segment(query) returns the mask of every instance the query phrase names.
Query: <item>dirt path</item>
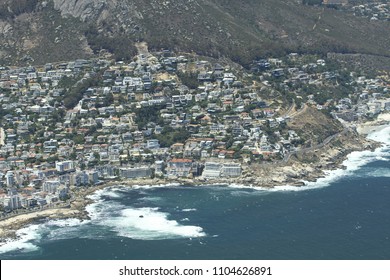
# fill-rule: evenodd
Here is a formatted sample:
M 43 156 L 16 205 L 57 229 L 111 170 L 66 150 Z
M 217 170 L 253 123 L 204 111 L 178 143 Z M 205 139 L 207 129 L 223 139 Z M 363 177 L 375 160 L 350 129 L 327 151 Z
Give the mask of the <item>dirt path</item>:
M 320 149 L 327 145 L 334 139 L 339 136 L 348 132 L 348 128 L 346 128 L 342 131 L 337 133 L 326 138 L 323 142 L 311 147 L 307 148 L 300 149 L 286 154 L 283 160 L 284 162 L 288 162 L 292 155 L 294 155 L 298 153 L 305 153 L 312 152 L 318 149 Z
M 137 48 L 139 56 L 140 55 L 145 55 L 143 56 L 147 57 L 149 56 L 149 52 L 147 43 L 145 42 L 139 42 L 141 43 L 136 43 L 135 46 Z
M 305 103 L 302 108 L 297 111 L 295 111 L 289 115 L 291 119 L 294 118 L 295 118 L 302 114 L 306 112 L 308 107 Z
M 296 107 L 295 102 L 293 102 L 293 103 L 282 116 L 283 118 L 290 117 L 291 117 L 291 115 L 294 111 L 295 113 Z

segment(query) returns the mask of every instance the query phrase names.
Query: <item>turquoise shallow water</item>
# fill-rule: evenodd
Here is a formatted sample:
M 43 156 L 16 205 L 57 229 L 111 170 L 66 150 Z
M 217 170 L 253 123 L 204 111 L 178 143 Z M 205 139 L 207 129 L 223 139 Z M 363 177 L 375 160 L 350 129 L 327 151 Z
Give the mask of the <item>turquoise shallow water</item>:
M 271 191 L 234 186 L 210 186 L 198 187 L 178 186 L 126 188 L 119 187 L 99 191 L 91 197 L 96 201 L 87 208 L 92 220 L 81 222 L 74 219 L 59 221 L 43 221 L 18 232 L 21 239 L 0 245 L 0 259 L 390 259 L 390 158 L 388 146 L 373 152 L 354 153 L 346 162 L 347 170 L 334 171 L 325 179 L 302 188 L 281 187 Z

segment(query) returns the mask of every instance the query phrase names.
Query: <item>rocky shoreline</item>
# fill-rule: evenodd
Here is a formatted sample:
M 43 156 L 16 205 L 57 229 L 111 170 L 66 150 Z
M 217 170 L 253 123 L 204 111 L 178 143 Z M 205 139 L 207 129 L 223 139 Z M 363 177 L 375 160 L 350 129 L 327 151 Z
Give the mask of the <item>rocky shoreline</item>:
M 85 218 L 79 210 L 73 209 L 58 208 L 56 209 L 48 209 L 40 211 L 23 214 L 9 218 L 0 222 L 0 241 L 5 241 L 10 238 L 16 238 L 16 231 L 28 225 L 43 219 L 55 219 L 78 218 Z
M 362 124 L 357 127 L 348 129 L 342 133 L 335 139 L 319 149 L 294 154 L 286 163 L 282 161 L 273 163 L 255 164 L 244 167 L 243 174 L 240 178 L 211 180 L 205 180 L 200 178 L 192 179 L 156 179 L 121 180 L 108 182 L 91 188 L 74 190 L 74 196 L 68 208 L 48 209 L 16 216 L 0 221 L 0 242 L 4 242 L 8 239 L 17 237 L 16 231 L 35 222 L 45 219 L 57 219 L 76 218 L 82 220 L 90 219 L 85 207 L 94 202 L 88 196 L 99 190 L 118 185 L 131 187 L 135 186 L 156 185 L 170 185 L 168 184 L 199 186 L 204 185 L 221 185 L 228 184 L 243 185 L 253 187 L 272 188 L 278 186 L 303 186 L 307 182 L 314 182 L 320 178 L 326 176 L 325 171 L 345 168 L 342 163 L 350 152 L 368 150 L 373 150 L 381 146 L 381 143 L 376 142 L 369 140 L 363 136 L 383 126 L 383 120 L 379 119 L 378 121 L 369 123 L 370 129 L 367 129 L 367 124 Z

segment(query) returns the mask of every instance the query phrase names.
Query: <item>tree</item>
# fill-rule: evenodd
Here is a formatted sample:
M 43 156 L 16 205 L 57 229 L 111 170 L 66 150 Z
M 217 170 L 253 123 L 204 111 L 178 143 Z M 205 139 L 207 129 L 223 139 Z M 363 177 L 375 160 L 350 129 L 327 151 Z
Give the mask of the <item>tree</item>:
M 70 159 L 72 160 L 76 160 L 77 159 L 77 155 L 76 152 L 72 152 L 69 156 Z
M 110 105 L 114 103 L 114 97 L 112 93 L 110 91 L 105 97 L 104 101 L 103 102 L 103 107 L 109 106 Z
M 76 145 L 84 144 L 85 140 L 84 142 L 84 135 L 82 135 L 74 134 L 73 138 L 72 139 Z
M 102 73 L 98 73 L 97 75 L 90 78 L 77 82 L 73 79 L 65 77 L 60 81 L 59 86 L 63 86 L 67 88 L 63 102 L 64 102 L 64 106 L 68 109 L 71 109 L 77 105 L 79 101 L 83 98 L 83 95 L 88 88 L 92 87 L 97 86 L 101 83 L 102 79 Z
M 94 152 L 93 154 L 94 158 L 98 161 L 100 161 L 100 154 L 98 152 Z
M 197 73 L 187 72 L 178 71 L 177 74 L 182 83 L 191 89 L 197 89 L 199 86 L 198 75 Z
M 320 5 L 322 4 L 322 0 L 304 0 L 301 2 L 305 5 Z
M 164 108 L 164 106 L 156 106 L 152 107 L 144 107 L 135 111 L 136 115 L 135 119 L 134 119 L 137 124 L 139 128 L 144 128 L 149 122 L 153 122 L 157 124 L 162 125 L 163 121 L 160 116 L 160 110 Z
M 87 39 L 89 45 L 97 55 L 103 48 L 114 55 L 116 60 L 122 60 L 129 61 L 137 54 L 137 49 L 135 48 L 133 40 L 125 35 L 119 33 L 113 36 L 106 36 L 101 33 L 97 30 L 96 26 L 90 24 L 84 33 Z M 109 24 L 103 22 L 103 26 L 108 28 Z
M 184 128 L 179 128 L 181 129 L 175 130 L 168 126 L 166 126 L 160 135 L 156 135 L 156 138 L 159 140 L 161 147 L 169 147 L 174 144 L 177 143 L 184 143 L 191 135 L 191 133 Z

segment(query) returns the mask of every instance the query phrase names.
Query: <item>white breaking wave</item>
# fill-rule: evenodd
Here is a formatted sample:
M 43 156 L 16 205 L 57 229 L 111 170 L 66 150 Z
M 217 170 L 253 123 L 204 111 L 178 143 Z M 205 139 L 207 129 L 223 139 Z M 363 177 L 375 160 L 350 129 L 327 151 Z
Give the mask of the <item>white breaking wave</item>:
M 98 197 L 99 199 L 102 198 L 104 196 L 114 198 L 120 198 L 124 196 L 117 192 L 122 189 L 117 187 L 114 188 L 111 187 L 100 190 L 98 190 L 94 193 L 88 196 L 89 199 L 96 200 Z
M 127 207 L 116 200 L 104 200 L 104 197 L 116 197 L 124 195 L 117 192 L 125 190 L 121 188 L 109 188 L 107 189 L 99 190 L 87 197 L 95 201 L 86 207 L 90 220 L 81 221 L 78 219 L 50 220 L 38 225 L 31 225 L 16 232 L 17 240 L 7 240 L 3 243 L 0 243 L 0 254 L 2 254 L 14 251 L 30 252 L 39 250 L 39 246 L 35 245 L 45 236 L 45 240 L 60 240 L 76 238 L 82 238 L 97 239 L 106 238 L 110 232 L 115 232 L 119 236 L 142 240 L 155 240 L 181 238 L 192 238 L 201 237 L 206 235 L 201 227 L 189 225 L 183 225 L 176 221 L 169 219 L 169 213 L 161 212 L 159 208 L 132 208 Z M 194 211 L 197 209 L 184 209 L 188 211 Z
M 249 191 L 251 190 L 255 190 L 259 191 L 258 193 L 258 195 L 261 191 L 263 195 L 264 194 L 268 191 L 269 191 L 269 188 L 261 187 L 262 186 L 257 186 L 250 184 L 251 185 L 235 184 L 230 184 L 229 187 L 236 189 L 245 190 L 245 189 Z M 237 192 L 235 194 L 237 195 L 241 193 Z M 250 192 L 249 194 L 254 194 L 254 192 Z
M 180 211 L 185 212 L 194 212 L 198 210 L 195 208 L 190 208 L 188 209 L 183 209 Z
M 109 218 L 112 214 L 119 213 L 123 208 L 123 207 L 120 203 L 113 201 L 105 201 L 100 199 L 95 201 L 95 203 L 93 203 L 87 206 L 86 209 L 90 218 L 92 222 L 99 221 L 105 218 Z
M 325 171 L 325 177 L 319 179 L 315 182 L 305 182 L 305 185 L 301 187 L 289 186 L 279 186 L 269 191 L 302 191 L 319 188 L 327 187 L 332 183 L 344 177 L 352 174 L 356 171 L 360 169 L 364 166 L 371 162 L 378 161 L 378 158 L 383 161 L 384 160 L 388 161 L 389 156 L 390 140 L 390 125 L 380 130 L 372 133 L 367 136 L 367 138 L 375 141 L 383 143 L 382 147 L 378 148 L 374 151 L 364 151 L 352 152 L 342 164 L 347 168 L 328 171 Z
M 72 218 L 71 219 L 59 220 L 50 220 L 42 226 L 46 232 L 48 240 L 63 240 L 67 239 L 83 237 L 80 233 L 81 227 L 90 223 L 88 220 L 82 221 L 78 219 Z
M 105 201 L 101 199 L 107 192 L 103 190 L 98 193 L 95 193 L 93 197 L 96 202 L 90 205 L 86 208 L 91 218 L 91 223 L 102 226 L 108 227 L 120 236 L 136 239 L 145 240 L 153 240 L 179 238 L 196 237 L 206 236 L 202 228 L 197 226 L 181 225 L 177 221 L 168 219 L 169 213 L 159 212 L 159 208 L 130 208 L 123 205 L 118 202 L 112 201 Z
M 31 243 L 34 241 L 39 241 L 41 238 L 40 230 L 41 226 L 39 225 L 31 225 L 27 227 L 22 229 L 21 229 L 16 232 L 17 239 L 13 240 L 7 240 L 3 243 L 0 243 L 0 254 L 2 254 L 14 251 L 20 251 L 25 253 L 27 252 L 31 252 L 39 250 L 39 247 Z
M 58 240 L 63 239 L 76 238 L 80 236 L 79 230 L 80 226 L 87 224 L 90 221 L 81 221 L 77 219 L 71 218 L 72 219 L 56 220 L 49 220 L 41 224 L 37 225 L 31 225 L 16 231 L 17 239 L 10 239 L 5 242 L 0 244 L 0 254 L 2 254 L 14 251 L 31 252 L 39 250 L 39 246 L 38 246 L 33 243 L 38 243 L 44 236 L 49 240 Z
M 390 158 L 386 158 L 381 156 L 377 156 L 376 159 L 378 161 L 390 161 Z
M 103 190 L 98 190 L 96 191 L 92 194 L 87 196 L 87 198 L 88 198 L 95 201 L 101 200 L 105 193 L 110 191 L 107 190 L 109 189 L 101 189 Z
M 390 177 L 390 169 L 384 168 L 380 168 L 370 171 L 367 173 L 369 177 Z
M 171 183 L 167 184 L 153 185 L 134 185 L 130 187 L 133 189 L 137 189 L 135 190 L 142 189 L 152 189 L 161 188 L 174 187 L 181 186 L 181 184 L 177 183 Z
M 122 196 L 116 192 L 112 191 L 109 191 L 105 192 L 104 196 L 112 198 L 121 198 Z
M 201 227 L 180 225 L 177 221 L 167 219 L 169 214 L 162 212 L 158 212 L 158 209 L 154 208 L 133 208 L 131 209 L 126 209 L 122 210 L 121 215 L 104 222 L 104 224 L 113 228 L 118 234 L 120 236 L 136 239 L 145 240 L 153 240 L 177 238 L 190 237 L 201 237 L 206 235 Z
M 46 225 L 60 227 L 76 227 L 86 223 L 88 221 L 82 221 L 78 219 L 74 218 L 69 218 L 71 219 L 59 220 L 50 220 L 46 222 Z
M 161 197 L 146 196 L 142 198 L 140 198 L 140 200 L 148 202 L 159 202 L 163 200 Z
M 221 189 L 222 191 L 224 186 L 224 188 L 235 189 L 239 189 L 251 191 L 254 190 L 262 191 L 266 191 L 269 189 L 267 188 L 261 187 L 250 184 L 249 185 L 239 184 L 232 183 L 228 185 L 223 183 L 216 183 L 214 184 L 208 184 L 207 187 L 222 187 Z M 237 191 L 236 194 L 239 194 Z M 216 190 L 218 190 L 217 188 Z
M 272 192 L 295 192 L 327 187 L 332 183 L 344 177 L 352 174 L 366 165 L 371 162 L 378 161 L 390 161 L 390 125 L 368 135 L 367 138 L 384 144 L 382 147 L 378 148 L 374 151 L 364 151 L 352 152 L 342 164 L 347 168 L 343 169 L 340 169 L 324 171 L 325 176 L 314 182 L 303 182 L 306 184 L 300 187 L 294 186 L 277 186 L 271 189 L 252 185 L 231 184 L 227 186 L 236 189 L 250 189 L 259 191 L 259 193 Z M 390 170 L 385 168 L 382 170 L 367 174 L 368 176 L 377 177 L 389 177 Z
M 82 232 L 83 227 L 91 224 L 103 226 L 107 226 L 115 231 L 120 236 L 136 239 L 149 240 L 201 237 L 206 235 L 201 227 L 197 226 L 182 225 L 174 220 L 169 220 L 169 213 L 159 212 L 159 208 L 127 208 L 116 201 L 104 201 L 103 196 L 121 198 L 117 191 L 122 188 L 107 188 L 96 192 L 88 197 L 96 202 L 87 206 L 86 210 L 92 220 L 86 221 L 81 221 L 77 219 L 51 220 L 39 225 L 31 225 L 16 232 L 17 239 L 0 243 L 0 255 L 12 251 L 32 252 L 40 249 L 35 243 L 41 239 L 43 235 L 47 234 L 49 239 L 58 239 L 76 237 L 101 238 L 101 234 L 94 232 L 87 235 Z M 234 184 L 227 186 L 236 189 L 248 189 L 255 190 L 265 193 L 283 191 L 303 191 L 325 187 L 345 176 L 350 175 L 372 161 L 389 161 L 390 149 L 390 126 L 368 135 L 369 139 L 385 144 L 373 152 L 369 151 L 355 152 L 351 153 L 343 163 L 346 168 L 329 171 L 325 172 L 326 176 L 314 182 L 306 182 L 305 186 L 300 187 L 292 186 L 280 186 L 270 189 L 251 185 L 247 186 Z M 367 173 L 368 176 L 377 177 L 390 177 L 390 169 L 380 168 Z M 166 184 L 164 185 L 142 186 L 133 186 L 133 189 L 150 189 L 180 186 L 180 184 Z M 183 212 L 197 210 L 195 209 L 182 209 Z

